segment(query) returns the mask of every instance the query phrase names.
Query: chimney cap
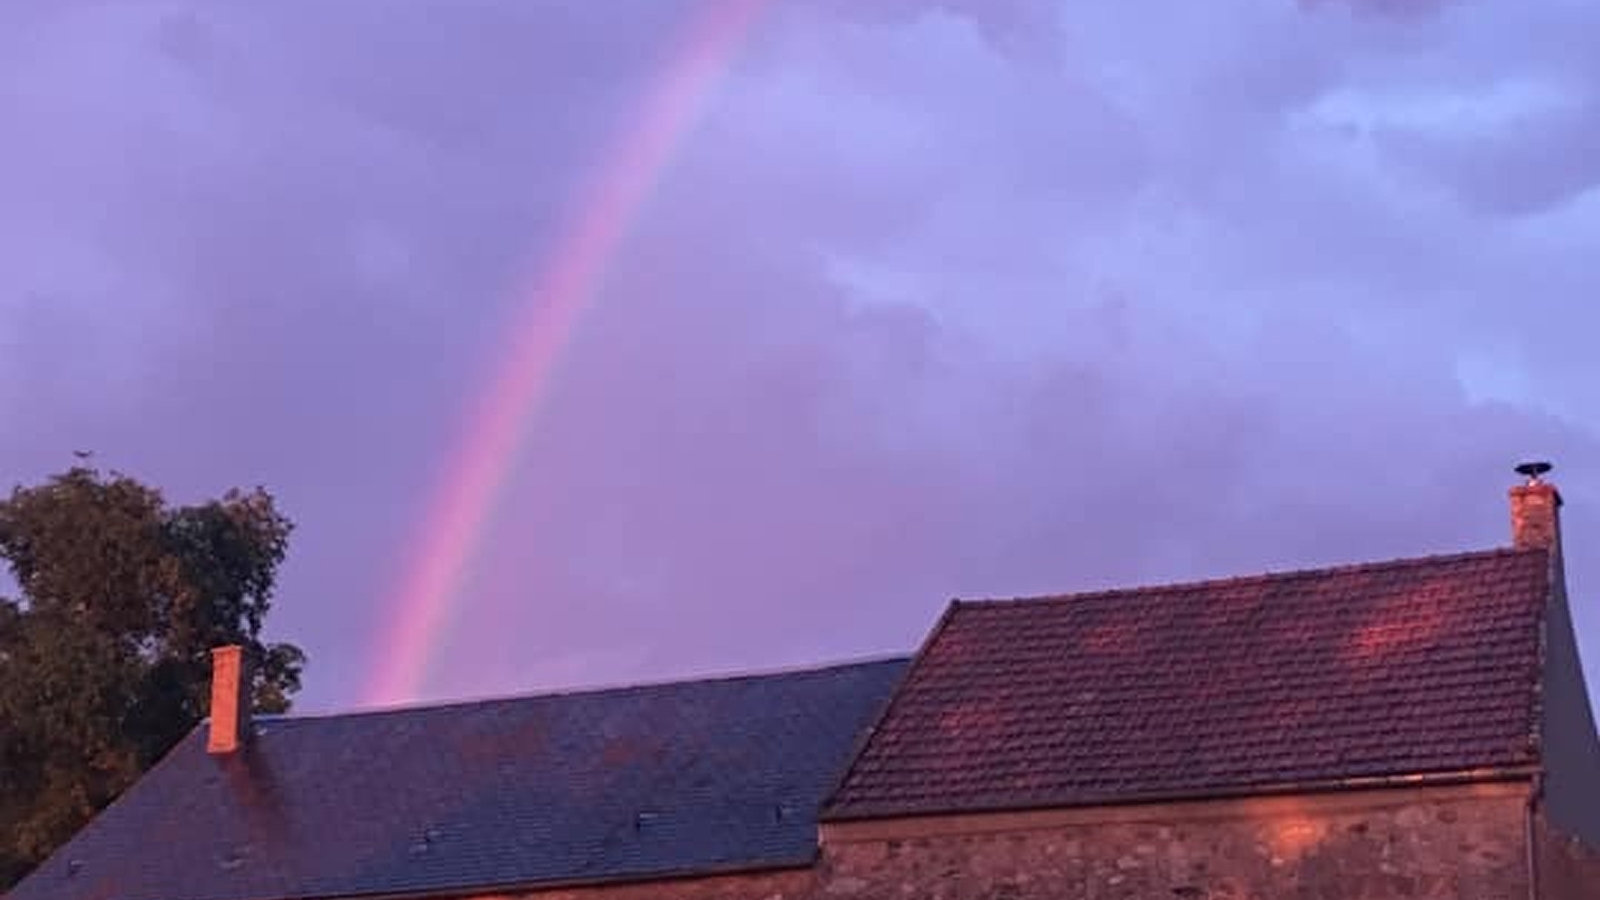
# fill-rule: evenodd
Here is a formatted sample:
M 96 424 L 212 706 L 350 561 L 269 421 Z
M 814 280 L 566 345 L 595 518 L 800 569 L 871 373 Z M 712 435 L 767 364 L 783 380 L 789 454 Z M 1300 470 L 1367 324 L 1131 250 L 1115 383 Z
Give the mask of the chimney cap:
M 1531 485 L 1541 483 L 1541 477 L 1553 470 L 1553 465 L 1546 461 L 1529 461 L 1517 465 L 1514 470 L 1518 474 L 1527 478 L 1527 483 Z

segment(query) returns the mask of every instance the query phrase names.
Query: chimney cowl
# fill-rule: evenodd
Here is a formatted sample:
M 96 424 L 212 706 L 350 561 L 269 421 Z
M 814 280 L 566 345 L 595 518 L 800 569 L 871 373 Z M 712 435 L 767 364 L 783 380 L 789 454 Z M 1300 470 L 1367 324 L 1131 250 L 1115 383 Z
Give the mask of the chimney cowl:
M 236 752 L 244 746 L 249 734 L 251 705 L 250 694 L 251 679 L 244 648 L 238 645 L 228 645 L 212 649 L 211 703 L 207 747 L 208 752 L 215 755 L 224 755 Z

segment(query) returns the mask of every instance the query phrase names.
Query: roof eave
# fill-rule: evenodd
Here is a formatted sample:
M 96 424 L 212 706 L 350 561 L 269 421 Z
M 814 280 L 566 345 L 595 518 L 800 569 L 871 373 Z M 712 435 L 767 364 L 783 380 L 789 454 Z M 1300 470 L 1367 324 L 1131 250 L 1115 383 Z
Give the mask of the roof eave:
M 995 813 L 1009 813 L 1078 808 L 1135 806 L 1149 804 L 1233 799 L 1395 788 L 1440 786 L 1534 780 L 1543 768 L 1534 763 L 1431 772 L 1316 780 L 1175 791 L 1152 792 L 1088 798 L 1072 801 L 1005 803 L 942 808 L 906 809 L 878 812 L 869 809 L 859 812 L 823 809 L 818 822 L 823 824 Z
M 262 895 L 248 900 L 451 900 L 524 894 L 571 889 L 746 875 L 779 874 L 809 870 L 815 865 L 818 853 L 814 850 L 803 859 L 798 856 L 789 861 L 727 864 L 681 869 L 647 871 L 614 875 L 480 884 L 467 884 L 414 891 L 353 892 L 349 893 Z

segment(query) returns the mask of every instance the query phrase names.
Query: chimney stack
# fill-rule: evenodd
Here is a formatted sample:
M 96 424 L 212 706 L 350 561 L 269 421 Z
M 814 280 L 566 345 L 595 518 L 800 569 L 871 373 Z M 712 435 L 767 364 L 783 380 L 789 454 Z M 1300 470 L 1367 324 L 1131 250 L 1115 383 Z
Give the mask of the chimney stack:
M 243 647 L 236 645 L 229 645 L 212 649 L 212 669 L 211 702 L 207 748 L 210 754 L 224 755 L 236 752 L 243 746 L 250 729 L 251 698 L 250 693 L 251 680 Z
M 1557 553 L 1560 549 L 1559 509 L 1563 502 L 1557 487 L 1541 479 L 1553 468 L 1549 462 L 1529 462 L 1516 466 L 1515 471 L 1526 478 L 1525 483 L 1514 487 L 1509 492 L 1511 509 L 1513 546 L 1518 549 L 1543 548 Z

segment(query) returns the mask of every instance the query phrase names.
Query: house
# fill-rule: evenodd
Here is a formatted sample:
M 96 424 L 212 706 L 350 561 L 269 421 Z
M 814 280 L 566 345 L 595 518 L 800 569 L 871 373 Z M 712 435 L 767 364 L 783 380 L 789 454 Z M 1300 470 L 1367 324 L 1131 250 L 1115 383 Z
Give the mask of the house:
M 528 900 L 823 900 L 827 898 L 1441 898 L 1575 900 L 1600 897 L 1600 750 L 1583 681 L 1563 578 L 1558 490 L 1527 466 L 1527 482 L 1511 489 L 1512 543 L 1483 551 L 1183 584 L 1030 599 L 952 603 L 915 657 L 774 674 L 349 715 L 261 719 L 241 715 L 237 653 L 219 651 L 211 720 L 14 891 L 9 900 L 276 900 L 524 897 Z

